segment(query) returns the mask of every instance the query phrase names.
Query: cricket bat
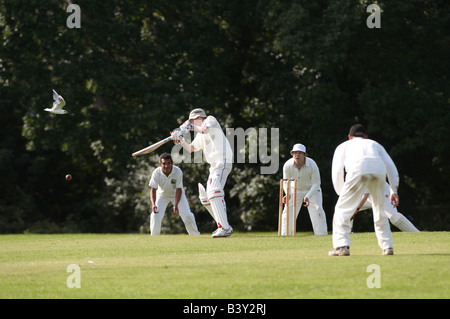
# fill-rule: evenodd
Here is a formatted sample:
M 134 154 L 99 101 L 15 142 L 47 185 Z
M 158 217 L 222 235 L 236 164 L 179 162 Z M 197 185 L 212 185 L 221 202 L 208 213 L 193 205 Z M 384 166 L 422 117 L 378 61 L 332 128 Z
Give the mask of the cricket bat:
M 149 146 L 133 153 L 132 155 L 133 157 L 143 155 L 148 154 L 152 152 L 172 139 L 171 136 L 169 136 L 160 141 Z

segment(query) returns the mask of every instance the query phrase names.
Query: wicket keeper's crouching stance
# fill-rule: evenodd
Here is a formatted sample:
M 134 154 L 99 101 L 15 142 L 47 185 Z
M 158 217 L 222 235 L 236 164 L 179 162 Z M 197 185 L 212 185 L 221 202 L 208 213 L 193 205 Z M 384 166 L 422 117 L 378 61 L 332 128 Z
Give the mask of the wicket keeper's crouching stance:
M 189 119 L 182 124 L 179 130 L 172 133 L 172 138 L 175 143 L 179 143 L 190 153 L 196 151 L 202 150 L 206 160 L 210 164 L 209 175 L 206 189 L 199 182 L 199 196 L 202 203 L 217 223 L 218 229 L 212 233 L 212 237 L 227 237 L 231 235 L 233 230 L 228 221 L 226 208 L 224 188 L 228 176 L 232 168 L 233 153 L 229 142 L 216 118 L 212 116 L 206 116 L 204 109 L 195 109 L 189 114 Z M 187 143 L 182 136 L 185 132 L 194 131 L 198 133 L 191 144 Z
M 165 153 L 160 156 L 160 167 L 159 167 L 153 171 L 149 185 L 151 187 L 150 194 L 150 198 L 152 206 L 152 212 L 150 218 L 150 231 L 151 235 L 160 235 L 161 229 L 161 223 L 167 206 L 170 201 L 174 205 L 173 210 L 173 214 L 177 216 L 180 215 L 185 225 L 187 232 L 191 235 L 200 235 L 196 223 L 194 215 L 191 211 L 186 197 L 184 192 L 182 178 L 182 173 L 181 169 L 173 165 L 171 154 Z
M 336 192 L 339 196 L 334 212 L 332 240 L 334 249 L 329 252 L 329 256 L 348 256 L 350 243 L 351 219 L 358 206 L 364 193 L 368 189 L 372 203 L 375 232 L 383 255 L 393 255 L 393 241 L 388 218 L 384 211 L 384 194 L 386 174 L 389 180 L 390 192 L 390 201 L 393 207 L 397 207 L 399 203 L 397 192 L 399 181 L 398 171 L 393 161 L 384 148 L 378 143 L 367 138 L 366 130 L 364 126 L 357 124 L 351 127 L 348 137 L 348 141 L 344 142 L 337 147 L 334 154 L 332 164 L 332 181 Z M 344 167 L 347 174 L 344 182 Z
M 313 229 L 315 235 L 328 235 L 327 229 L 326 216 L 322 204 L 322 197 L 320 176 L 319 169 L 315 161 L 307 157 L 306 148 L 303 144 L 295 144 L 290 152 L 292 156 L 283 166 L 283 179 L 297 179 L 296 214 L 294 219 L 293 213 L 293 209 L 288 210 L 290 213 L 289 220 L 293 221 L 292 226 L 289 227 L 289 234 L 293 234 L 293 226 L 298 216 L 302 202 L 306 208 L 307 206 Z M 285 206 L 283 213 L 281 234 L 286 236 L 286 213 L 287 207 Z M 294 196 L 290 196 L 290 201 L 289 206 L 293 206 L 293 200 Z M 286 205 L 286 195 L 282 200 Z M 283 189 L 286 189 L 287 185 L 283 185 Z

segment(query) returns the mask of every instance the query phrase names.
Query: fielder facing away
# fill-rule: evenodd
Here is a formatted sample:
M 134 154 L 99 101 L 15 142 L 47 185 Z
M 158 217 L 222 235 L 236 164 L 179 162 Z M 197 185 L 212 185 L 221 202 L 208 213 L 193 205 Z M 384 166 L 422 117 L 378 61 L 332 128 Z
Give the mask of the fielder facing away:
M 306 208 L 307 206 L 313 229 L 315 235 L 328 235 L 326 217 L 322 204 L 322 198 L 320 174 L 319 169 L 315 161 L 307 156 L 306 147 L 301 144 L 295 144 L 290 152 L 292 156 L 283 166 L 283 179 L 297 179 L 296 214 L 294 219 L 292 205 L 293 207 L 294 196 L 290 196 L 289 208 L 289 220 L 296 222 L 302 203 Z M 281 234 L 286 236 L 286 223 L 287 207 L 285 204 L 282 217 L 282 225 Z M 293 234 L 293 223 L 289 230 L 289 234 Z M 286 195 L 282 202 L 286 204 Z M 286 191 L 286 181 L 283 186 Z
M 365 127 L 359 124 L 351 126 L 348 136 L 349 140 L 339 145 L 335 151 L 332 163 L 332 179 L 334 188 L 339 197 L 334 211 L 332 239 L 334 249 L 329 252 L 329 256 L 350 256 L 349 246 L 350 246 L 351 219 L 357 208 L 364 193 L 368 190 L 371 196 L 375 231 L 383 255 L 393 255 L 393 242 L 389 222 L 384 210 L 384 194 L 386 174 L 389 180 L 390 194 L 389 199 L 393 206 L 397 207 L 399 203 L 397 192 L 399 184 L 399 177 L 397 168 L 383 146 L 375 141 L 368 139 Z M 347 173 L 344 182 L 344 169 Z
M 203 205 L 211 215 L 216 222 L 218 227 L 212 234 L 213 238 L 230 236 L 233 230 L 228 221 L 225 198 L 224 188 L 228 176 L 232 168 L 233 153 L 229 142 L 216 118 L 212 116 L 206 116 L 205 110 L 197 108 L 190 112 L 189 119 L 182 124 L 179 130 L 172 133 L 172 138 L 175 143 L 179 143 L 190 153 L 197 151 L 202 150 L 206 160 L 210 164 L 209 175 L 206 188 L 199 182 L 199 197 Z M 198 132 L 191 145 L 187 143 L 181 135 L 190 131 Z
M 181 169 L 173 164 L 172 158 L 170 154 L 165 153 L 160 156 L 160 166 L 153 171 L 149 185 L 151 187 L 150 192 L 150 198 L 152 206 L 152 212 L 150 218 L 150 231 L 151 235 L 160 235 L 161 229 L 161 223 L 168 205 L 170 201 L 173 205 L 173 214 L 181 217 L 185 225 L 187 232 L 191 235 L 200 235 L 196 223 L 194 215 L 191 211 L 186 197 L 184 192 L 182 179 L 183 177 Z

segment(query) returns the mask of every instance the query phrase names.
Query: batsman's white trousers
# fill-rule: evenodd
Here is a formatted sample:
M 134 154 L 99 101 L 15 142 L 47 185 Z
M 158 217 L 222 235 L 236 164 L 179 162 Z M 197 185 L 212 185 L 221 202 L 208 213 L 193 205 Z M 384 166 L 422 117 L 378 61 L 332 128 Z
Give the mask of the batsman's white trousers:
M 157 196 L 156 201 L 156 205 L 158 209 L 158 213 L 152 212 L 150 216 L 150 235 L 160 235 L 161 231 L 161 225 L 167 206 L 171 202 L 173 205 L 175 202 L 175 198 L 168 198 L 160 196 Z M 189 235 L 200 235 L 200 232 L 198 230 L 194 216 L 190 209 L 187 199 L 184 193 L 183 193 L 178 204 L 179 214 L 185 225 L 185 227 Z
M 223 162 L 218 162 L 210 166 L 208 180 L 206 190 L 208 201 L 209 202 L 217 224 L 226 229 L 230 227 L 228 220 L 226 206 L 224 189 L 228 176 L 231 171 L 232 165 L 231 163 Z M 205 205 L 206 203 L 202 203 Z
M 223 162 L 219 162 L 214 164 L 209 168 L 209 174 L 207 186 L 206 190 L 207 194 L 210 189 L 210 188 L 215 186 L 222 189 L 224 188 L 229 174 L 230 173 L 232 168 L 232 164 L 230 163 Z
M 366 189 L 370 192 L 375 230 L 379 246 L 382 250 L 393 247 L 392 233 L 390 229 L 389 220 L 384 211 L 384 194 L 386 174 L 360 174 L 362 175 L 348 176 L 348 175 L 336 205 L 333 220 L 333 226 L 332 239 L 334 248 L 345 246 L 350 246 L 350 239 L 349 235 L 351 231 L 352 222 L 350 220 L 357 208 Z
M 313 229 L 315 235 L 328 235 L 326 216 L 322 204 L 322 195 L 320 187 L 309 199 L 309 203 L 308 210 L 312 225 Z M 303 204 L 303 200 L 306 195 L 309 191 L 303 191 L 297 190 L 296 211 L 295 220 L 297 219 L 300 210 Z M 292 235 L 293 233 L 293 207 L 294 197 L 292 192 L 290 193 L 289 210 L 289 234 Z M 282 218 L 282 228 L 281 233 L 284 237 L 286 234 L 287 212 L 286 213 L 287 207 L 285 204 L 284 206 Z

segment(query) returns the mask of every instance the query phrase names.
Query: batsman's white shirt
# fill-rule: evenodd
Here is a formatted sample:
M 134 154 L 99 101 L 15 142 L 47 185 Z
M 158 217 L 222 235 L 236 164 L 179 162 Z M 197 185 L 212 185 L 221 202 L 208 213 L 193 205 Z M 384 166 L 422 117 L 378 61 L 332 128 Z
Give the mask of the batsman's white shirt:
M 196 151 L 202 150 L 206 160 L 211 166 L 213 166 L 218 163 L 232 163 L 233 157 L 232 150 L 230 144 L 223 131 L 219 123 L 216 118 L 212 116 L 209 116 L 203 121 L 202 126 L 205 126 L 209 128 L 205 133 L 197 133 L 196 136 L 191 144 Z
M 182 172 L 180 168 L 174 165 L 172 168 L 172 172 L 167 177 L 163 172 L 161 167 L 156 168 L 153 172 L 149 184 L 150 187 L 157 189 L 157 195 L 166 198 L 175 198 L 176 190 L 177 188 L 181 188 L 184 195 L 183 183 L 182 178 Z

